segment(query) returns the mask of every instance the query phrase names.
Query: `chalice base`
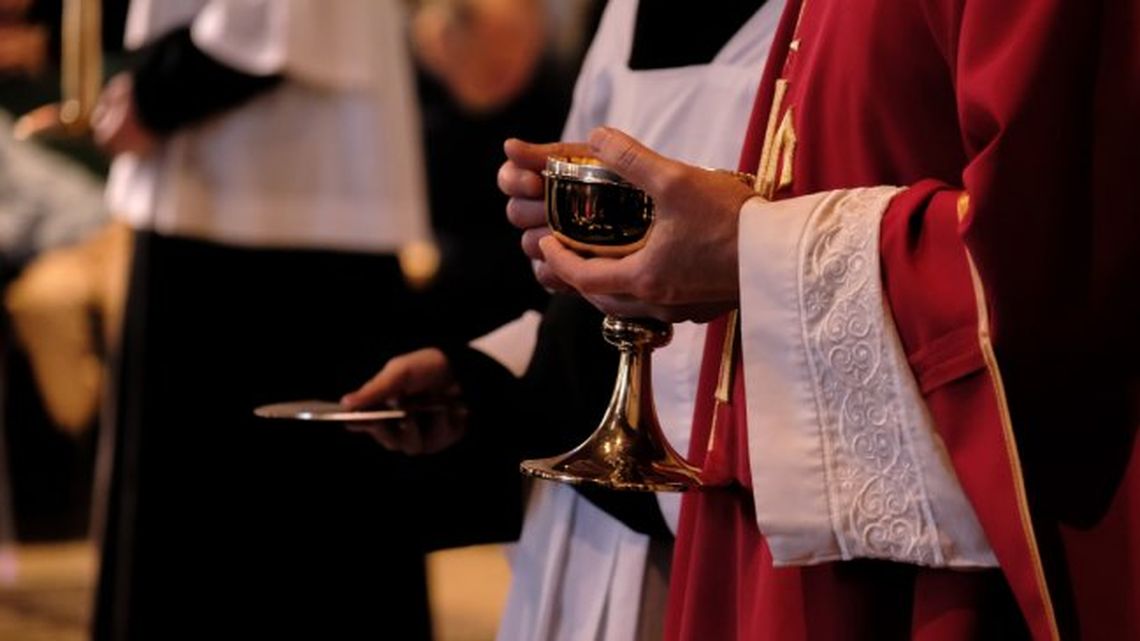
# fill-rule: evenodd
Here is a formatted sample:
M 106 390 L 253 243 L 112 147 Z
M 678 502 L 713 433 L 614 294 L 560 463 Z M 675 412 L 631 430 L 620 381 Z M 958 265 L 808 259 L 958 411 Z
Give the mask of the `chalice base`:
M 584 444 L 573 451 L 556 457 L 523 461 L 520 466 L 522 473 L 533 477 L 575 485 L 591 485 L 615 490 L 657 492 L 681 492 L 700 489 L 699 471 L 675 457 L 666 460 L 644 461 L 621 460 L 617 465 L 601 459 Z

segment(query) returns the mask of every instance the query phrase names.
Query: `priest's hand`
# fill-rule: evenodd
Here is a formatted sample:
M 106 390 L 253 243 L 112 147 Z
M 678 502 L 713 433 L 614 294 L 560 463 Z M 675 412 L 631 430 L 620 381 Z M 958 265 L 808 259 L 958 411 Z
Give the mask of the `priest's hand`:
M 738 250 L 737 244 L 739 213 L 743 203 L 757 194 L 729 172 L 717 172 L 690 166 L 656 154 L 626 134 L 610 128 L 599 128 L 591 132 L 589 153 L 651 196 L 655 202 L 655 221 L 643 248 L 623 258 L 585 258 L 563 246 L 556 238 L 546 235 L 536 240 L 547 279 L 572 287 L 606 313 L 627 317 L 652 317 L 671 322 L 688 320 L 707 321 L 739 306 Z
M 347 426 L 350 431 L 367 433 L 387 449 L 413 455 L 436 453 L 456 443 L 466 431 L 466 410 L 457 402 L 460 392 L 452 374 L 449 362 L 443 352 L 435 348 L 427 348 L 400 355 L 389 360 L 379 372 L 358 389 L 343 396 L 340 403 L 351 410 L 431 403 L 446 406 L 447 410 L 418 413 L 398 422 L 391 421 Z
M 544 182 L 541 172 L 545 167 L 547 157 L 552 155 L 567 156 L 577 156 L 590 155 L 590 148 L 584 143 L 561 143 L 535 144 L 516 139 L 508 139 L 503 146 L 508 160 L 501 166 L 498 175 L 498 185 L 502 192 L 509 197 L 507 208 L 507 217 L 512 224 L 523 232 L 521 242 L 524 253 L 531 258 L 537 280 L 549 290 L 566 291 L 571 289 L 553 274 L 542 260 L 539 241 L 550 234 L 546 220 L 544 200 Z
M 120 73 L 108 81 L 92 113 L 91 119 L 94 141 L 111 156 L 126 153 L 145 155 L 151 152 L 158 144 L 159 137 L 144 125 L 139 118 L 134 99 L 132 77 L 127 73 Z

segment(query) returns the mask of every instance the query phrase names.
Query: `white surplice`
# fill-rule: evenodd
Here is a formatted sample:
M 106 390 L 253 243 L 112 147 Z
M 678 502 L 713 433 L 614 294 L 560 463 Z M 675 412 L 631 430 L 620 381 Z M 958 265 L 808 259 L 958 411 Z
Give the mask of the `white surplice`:
M 389 253 L 409 243 L 426 240 L 430 237 L 420 128 L 402 9 L 396 0 L 134 0 L 128 16 L 126 42 L 129 47 L 140 47 L 174 28 L 189 25 L 194 44 L 215 59 L 238 70 L 257 75 L 282 74 L 284 82 L 246 104 L 176 132 L 149 156 L 122 155 L 113 162 L 107 193 L 111 210 L 136 228 L 242 246 L 335 249 Z

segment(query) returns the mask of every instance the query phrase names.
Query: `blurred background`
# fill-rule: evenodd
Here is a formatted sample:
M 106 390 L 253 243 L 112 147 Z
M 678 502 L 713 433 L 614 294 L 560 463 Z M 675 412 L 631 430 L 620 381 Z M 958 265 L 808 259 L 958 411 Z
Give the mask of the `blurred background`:
M 104 193 L 115 145 L 96 145 L 87 122 L 104 82 L 137 63 L 139 53 L 123 48 L 131 0 L 0 0 L 0 603 L 0 639 L 16 641 L 77 641 L 90 638 L 106 488 L 112 464 L 110 429 L 115 399 L 125 394 L 109 370 L 120 347 L 132 249 L 132 225 L 109 202 Z M 544 293 L 536 287 L 503 212 L 504 201 L 494 185 L 505 137 L 556 140 L 569 105 L 574 78 L 601 11 L 600 0 L 428 0 L 400 3 L 401 28 L 414 68 L 414 83 L 407 88 L 418 111 L 431 239 L 400 253 L 402 271 L 414 298 L 422 341 L 471 339 L 540 304 Z M 509 578 L 504 546 L 484 545 L 433 553 L 428 559 L 428 586 L 435 639 L 492 639 Z M 217 109 L 197 115 L 196 125 L 225 114 Z

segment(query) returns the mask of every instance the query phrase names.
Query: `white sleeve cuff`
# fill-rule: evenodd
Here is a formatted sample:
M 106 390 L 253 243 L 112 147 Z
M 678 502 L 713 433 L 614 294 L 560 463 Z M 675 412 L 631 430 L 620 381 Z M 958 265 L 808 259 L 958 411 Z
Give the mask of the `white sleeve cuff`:
M 536 311 L 528 310 L 518 318 L 470 342 L 468 346 L 485 354 L 498 362 L 513 373 L 517 377 L 521 377 L 528 367 L 536 346 L 538 330 L 543 316 Z
M 910 370 L 883 293 L 880 276 L 879 233 L 881 219 L 898 188 L 880 187 L 826 192 L 773 203 L 754 198 L 741 209 L 739 244 L 742 338 L 750 462 L 757 522 L 769 545 L 775 565 L 801 565 L 858 558 L 873 558 L 937 567 L 992 567 L 998 565 L 968 500 L 963 493 Z

